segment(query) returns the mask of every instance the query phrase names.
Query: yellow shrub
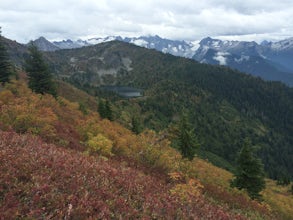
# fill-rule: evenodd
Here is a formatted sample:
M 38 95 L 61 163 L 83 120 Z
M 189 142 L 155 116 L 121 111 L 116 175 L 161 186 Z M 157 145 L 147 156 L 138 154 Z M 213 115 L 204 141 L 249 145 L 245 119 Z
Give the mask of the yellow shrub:
M 190 179 L 186 184 L 176 184 L 170 191 L 171 194 L 179 197 L 182 201 L 183 202 L 189 202 L 193 200 L 195 198 L 199 197 L 202 193 L 203 186 L 198 180 L 194 179 Z
M 170 147 L 170 141 L 166 138 L 164 134 L 159 133 L 159 134 L 151 130 L 146 130 L 138 136 L 138 141 L 140 144 L 140 148 L 135 150 L 139 150 L 138 154 L 139 156 L 138 160 L 142 162 L 150 165 L 166 172 L 172 172 L 178 170 L 179 164 L 181 157 L 180 153 L 174 149 Z
M 8 90 L 3 90 L 5 91 L 1 91 L 0 94 L 0 106 L 4 104 L 8 104 L 8 103 L 13 101 L 15 97 L 12 93 L 12 92 Z
M 176 171 L 178 170 L 180 165 L 180 161 L 182 158 L 181 154 L 179 152 L 172 148 L 168 146 L 161 145 L 159 149 L 161 153 L 160 156 L 156 162 L 156 166 L 166 171 L 167 172 L 171 172 Z
M 277 212 L 280 216 L 281 215 L 282 219 L 292 219 L 293 215 L 293 197 L 290 193 L 289 190 L 289 186 L 283 186 L 277 185 L 275 181 L 270 180 L 266 180 L 266 188 L 263 192 L 263 197 L 265 201 L 269 204 L 273 211 Z
M 110 156 L 114 155 L 112 153 L 113 142 L 101 134 L 97 134 L 96 137 L 89 133 L 88 136 L 89 136 L 89 140 L 87 142 L 88 149 L 89 153 L 99 153 L 103 155 L 104 156 Z

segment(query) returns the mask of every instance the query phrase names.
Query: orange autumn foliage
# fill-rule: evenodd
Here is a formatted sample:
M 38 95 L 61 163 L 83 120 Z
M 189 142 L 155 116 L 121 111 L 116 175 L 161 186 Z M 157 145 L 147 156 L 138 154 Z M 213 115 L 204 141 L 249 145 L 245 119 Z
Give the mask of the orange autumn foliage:
M 55 99 L 49 95 L 38 95 L 31 92 L 23 82 L 13 82 L 0 92 L 0 130 L 13 130 L 19 133 L 29 133 L 40 137 L 47 142 L 55 145 L 78 150 L 95 152 L 92 155 L 98 154 L 109 157 L 114 156 L 130 158 L 138 164 L 169 175 L 171 187 L 170 195 L 188 203 L 192 200 L 195 201 L 199 198 L 210 197 L 216 198 L 220 206 L 226 206 L 230 209 L 238 209 L 234 212 L 246 212 L 253 213 L 251 218 L 256 216 L 264 218 L 270 216 L 269 211 L 266 207 L 263 208 L 257 204 L 251 202 L 244 193 L 230 188 L 229 184 L 232 174 L 222 169 L 218 168 L 203 160 L 195 158 L 191 161 L 183 159 L 178 151 L 170 147 L 170 142 L 164 135 L 150 130 L 145 131 L 139 135 L 135 135 L 134 133 L 117 123 L 102 119 L 97 112 L 90 111 L 85 116 L 79 109 L 79 104 L 67 100 L 61 97 Z M 242 201 L 243 205 L 238 204 L 237 200 Z

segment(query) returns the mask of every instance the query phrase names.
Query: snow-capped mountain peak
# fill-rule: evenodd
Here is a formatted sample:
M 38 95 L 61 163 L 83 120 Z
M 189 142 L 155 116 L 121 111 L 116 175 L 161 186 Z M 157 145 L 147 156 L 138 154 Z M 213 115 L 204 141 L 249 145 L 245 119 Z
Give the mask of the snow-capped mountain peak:
M 123 38 L 119 36 L 106 36 L 108 37 L 103 37 L 91 38 L 87 40 L 87 43 L 91 45 L 93 45 L 106 42 L 112 41 L 116 40 L 121 41 L 123 40 Z
M 143 47 L 151 49 L 155 49 L 164 53 L 168 53 L 172 54 L 176 56 L 181 56 L 191 58 L 198 47 L 198 42 L 188 42 L 184 41 L 172 40 L 162 38 L 157 35 L 153 36 L 149 36 L 133 37 L 132 38 L 126 37 L 124 38 L 120 36 L 112 36 L 92 38 L 82 41 L 83 40 L 73 41 L 69 40 L 56 42 L 56 41 L 52 43 L 61 49 L 79 48 L 78 47 L 93 45 L 110 41 L 116 40 L 134 44 Z
M 61 41 L 55 41 L 52 43 L 56 46 L 60 48 L 58 49 L 68 49 L 79 48 L 84 46 L 88 46 L 89 44 L 87 42 L 80 39 L 76 41 L 73 41 L 69 39 Z
M 210 64 L 225 65 L 239 70 L 248 73 L 259 76 L 265 79 L 272 80 L 280 80 L 290 85 L 293 85 L 293 73 L 293 66 L 291 65 L 293 58 L 293 38 L 288 39 L 273 43 L 269 42 L 262 42 L 260 45 L 253 41 L 252 42 L 240 41 L 224 41 L 208 37 L 200 41 L 200 46 L 196 51 L 193 57 L 197 61 Z
M 291 38 L 290 38 L 276 42 L 272 43 L 271 45 L 271 49 L 276 51 L 285 50 L 292 50 L 293 48 L 293 37 Z

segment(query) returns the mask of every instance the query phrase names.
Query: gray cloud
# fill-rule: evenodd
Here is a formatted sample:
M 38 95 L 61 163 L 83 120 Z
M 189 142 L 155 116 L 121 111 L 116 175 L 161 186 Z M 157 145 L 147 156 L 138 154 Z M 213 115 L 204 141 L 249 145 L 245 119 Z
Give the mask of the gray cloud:
M 185 0 L 147 0 L 143 1 L 127 0 L 61 0 L 40 1 L 32 0 L 24 0 L 20 1 L 16 0 L 0 0 L 1 4 L 0 11 L 0 24 L 4 36 L 11 38 L 23 43 L 40 36 L 44 36 L 49 39 L 64 39 L 69 38 L 73 39 L 111 35 L 133 36 L 146 35 L 148 34 L 153 35 L 157 34 L 163 37 L 175 39 L 198 40 L 206 36 L 217 37 L 228 39 L 261 40 L 266 39 L 273 40 L 293 36 L 293 1 L 289 0 L 248 0 L 244 1 L 234 0 L 207 0 L 203 1 Z

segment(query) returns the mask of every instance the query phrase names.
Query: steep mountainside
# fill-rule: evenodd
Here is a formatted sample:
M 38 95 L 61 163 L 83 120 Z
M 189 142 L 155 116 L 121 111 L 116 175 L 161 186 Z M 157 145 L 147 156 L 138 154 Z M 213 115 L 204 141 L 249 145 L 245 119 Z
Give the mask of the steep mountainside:
M 99 94 L 99 85 L 117 85 L 135 87 L 144 90 L 145 97 L 124 102 L 121 106 L 121 101 L 117 100 L 118 108 L 121 114 L 117 114 L 121 121 L 125 120 L 125 112 L 129 111 L 138 115 L 145 126 L 157 130 L 163 130 L 175 121 L 184 109 L 189 110 L 191 115 L 190 119 L 193 124 L 201 142 L 201 150 L 199 154 L 208 158 L 215 163 L 224 167 L 231 168 L 224 160 L 233 164 L 241 142 L 243 138 L 249 137 L 259 150 L 259 154 L 262 158 L 267 172 L 273 178 L 292 175 L 293 162 L 292 158 L 293 132 L 293 90 L 279 83 L 264 82 L 260 79 L 234 71 L 228 68 L 201 64 L 189 59 L 176 57 L 121 42 L 110 42 L 78 49 L 56 51 L 46 54 L 53 72 L 59 77 L 93 94 Z
M 117 123 L 101 119 L 98 113 L 90 110 L 86 113 L 80 109 L 80 105 L 60 97 L 56 99 L 49 95 L 34 94 L 22 81 L 15 81 L 0 90 L 0 182 L 1 186 L 0 201 L 0 219 L 70 219 L 91 218 L 98 219 L 145 219 L 149 218 L 188 219 L 283 219 L 292 217 L 293 213 L 286 205 L 292 203 L 289 196 L 283 190 L 279 192 L 271 191 L 275 185 L 263 192 L 264 198 L 267 202 L 261 204 L 248 198 L 245 192 L 230 188 L 229 183 L 232 177 L 231 173 L 213 166 L 207 162 L 198 158 L 191 161 L 182 158 L 178 151 L 170 147 L 169 141 L 152 131 L 146 131 L 138 136 Z M 279 199 L 275 200 L 276 195 Z
M 107 162 L 100 158 L 95 158 L 84 155 L 80 152 L 72 151 L 44 143 L 40 140 L 27 135 L 19 135 L 12 133 L 5 133 L 0 131 L 0 160 L 7 162 L 0 165 L 1 174 L 0 179 L 3 183 L 1 193 L 2 198 L 0 202 L 0 217 L 4 219 L 31 218 L 31 219 L 52 218 L 65 219 L 69 218 L 78 219 L 116 219 L 120 218 L 127 219 L 139 219 L 154 216 L 160 218 L 201 219 L 209 212 L 210 219 L 218 218 L 233 219 L 245 219 L 245 216 L 231 214 L 226 210 L 208 203 L 202 198 L 198 198 L 196 202 L 183 202 L 170 194 L 171 184 L 167 185 L 164 180 L 145 174 L 141 171 L 113 161 Z
M 200 43 L 200 46 L 193 57 L 196 60 L 203 63 L 225 65 L 247 73 L 255 75 L 267 80 L 281 81 L 288 85 L 293 86 L 293 71 L 291 63 L 293 56 L 293 49 L 290 45 L 293 43 L 293 39 L 290 39 L 274 43 L 264 43 L 260 45 L 254 42 L 232 41 L 223 41 L 216 39 L 208 38 L 203 39 Z
M 283 69 L 285 71 L 290 71 L 292 74 L 293 70 L 292 62 L 293 52 L 293 38 L 289 38 L 281 41 L 272 43 L 268 43 L 264 49 L 263 54 L 269 59 L 276 63 L 277 66 L 278 64 L 278 67 Z

